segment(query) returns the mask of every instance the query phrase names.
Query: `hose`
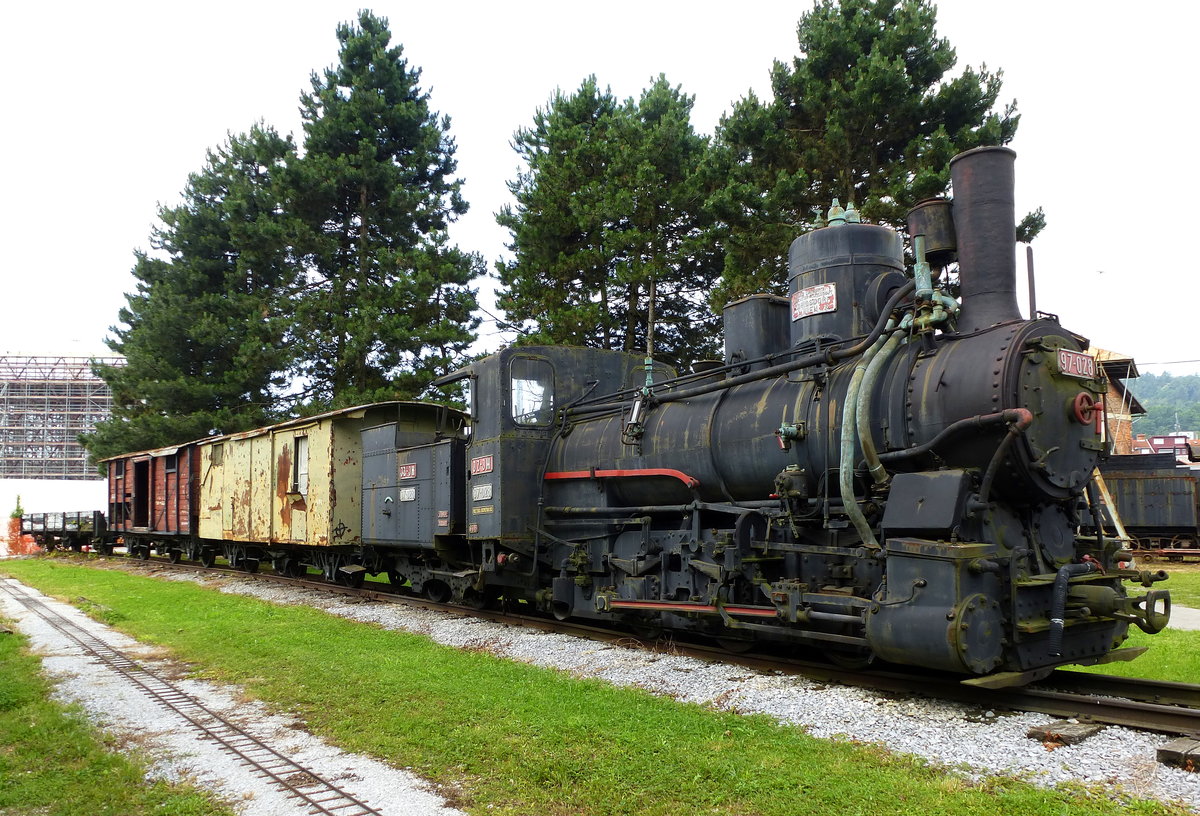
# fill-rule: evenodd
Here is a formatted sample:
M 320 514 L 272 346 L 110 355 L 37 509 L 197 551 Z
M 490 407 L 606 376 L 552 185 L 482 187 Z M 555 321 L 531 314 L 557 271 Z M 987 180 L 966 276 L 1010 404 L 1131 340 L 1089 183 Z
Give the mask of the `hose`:
M 1051 656 L 1057 657 L 1061 656 L 1063 633 L 1065 623 L 1064 618 L 1069 581 L 1071 577 L 1090 573 L 1098 570 L 1098 565 L 1092 561 L 1065 565 L 1057 571 L 1053 589 L 1049 636 L 1049 652 Z
M 905 315 L 899 327 L 893 330 L 882 350 L 870 361 L 861 388 L 862 400 L 856 404 L 856 422 L 859 441 L 871 476 L 877 485 L 887 481 L 887 475 L 874 444 L 870 408 L 873 393 L 880 374 L 904 338 L 912 319 L 912 315 Z
M 843 402 L 839 466 L 839 487 L 844 509 L 863 541 L 864 545 L 870 549 L 879 550 L 879 544 L 857 503 L 853 488 L 855 456 L 856 427 L 855 416 L 859 393 L 867 368 L 887 343 L 881 333 L 855 366 Z M 894 325 L 894 321 L 889 319 L 885 331 Z

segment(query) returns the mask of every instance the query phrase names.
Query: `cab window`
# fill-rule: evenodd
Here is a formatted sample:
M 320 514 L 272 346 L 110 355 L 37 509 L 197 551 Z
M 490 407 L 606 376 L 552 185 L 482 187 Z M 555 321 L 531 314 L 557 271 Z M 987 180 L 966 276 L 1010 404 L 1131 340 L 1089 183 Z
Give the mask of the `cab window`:
M 510 366 L 510 401 L 513 420 L 519 425 L 536 426 L 547 426 L 552 423 L 554 414 L 554 380 L 553 369 L 548 361 L 534 358 L 518 357 L 512 360 Z

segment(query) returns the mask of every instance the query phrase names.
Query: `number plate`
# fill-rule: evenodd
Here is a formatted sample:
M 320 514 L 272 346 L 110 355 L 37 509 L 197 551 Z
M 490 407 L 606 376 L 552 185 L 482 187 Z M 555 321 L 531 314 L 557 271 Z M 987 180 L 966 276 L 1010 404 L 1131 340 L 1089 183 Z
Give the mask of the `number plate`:
M 1058 349 L 1057 356 L 1059 372 L 1067 376 L 1090 380 L 1096 378 L 1096 359 L 1089 355 L 1064 349 Z

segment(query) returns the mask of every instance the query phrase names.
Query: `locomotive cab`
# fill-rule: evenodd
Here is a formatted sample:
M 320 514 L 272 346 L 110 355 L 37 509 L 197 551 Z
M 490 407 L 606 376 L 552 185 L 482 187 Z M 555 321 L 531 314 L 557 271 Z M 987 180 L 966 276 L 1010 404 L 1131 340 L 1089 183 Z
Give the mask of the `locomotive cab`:
M 538 561 L 549 564 L 547 551 L 540 547 L 538 534 L 542 485 L 552 440 L 561 432 L 561 410 L 591 395 L 617 392 L 645 380 L 645 359 L 619 351 L 559 346 L 509 347 L 438 380 L 435 386 L 467 385 L 471 430 L 465 450 L 465 532 L 471 566 L 486 575 L 482 582 L 474 578 L 474 586 L 485 584 L 495 592 L 527 588 Z M 674 377 L 674 371 L 658 363 L 652 364 L 653 379 Z

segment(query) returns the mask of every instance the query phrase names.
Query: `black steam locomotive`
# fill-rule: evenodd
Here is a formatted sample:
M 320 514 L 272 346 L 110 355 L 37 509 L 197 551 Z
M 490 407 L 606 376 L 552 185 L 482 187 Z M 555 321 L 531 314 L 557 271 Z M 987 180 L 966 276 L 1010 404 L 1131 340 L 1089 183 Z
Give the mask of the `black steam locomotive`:
M 1016 305 L 1012 150 L 981 147 L 952 161 L 953 201 L 928 201 L 909 214 L 916 274 L 906 277 L 901 237 L 834 209 L 829 225 L 799 237 L 790 248 L 790 299 L 756 295 L 725 308 L 726 360 L 715 370 L 662 380 L 652 363 L 614 352 L 546 347 L 508 349 L 442 380 L 471 382 L 474 399 L 463 496 L 466 533 L 437 556 L 468 573 L 455 591 L 518 591 L 562 617 L 613 618 L 644 626 L 696 630 L 728 640 L 772 640 L 813 645 L 847 660 L 890 660 L 1020 683 L 1061 664 L 1115 660 L 1130 622 L 1151 633 L 1162 630 L 1170 611 L 1166 590 L 1130 597 L 1125 581 L 1153 582 L 1166 576 L 1124 569 L 1128 556 L 1113 539 L 1078 536 L 1082 515 L 1098 510 L 1092 475 L 1104 447 L 1099 407 L 1106 384 L 1083 340 L 1048 317 L 1024 321 Z M 931 269 L 958 260 L 961 303 L 948 295 Z
M 1150 634 L 1165 627 L 1171 606 L 1166 590 L 1127 595 L 1127 581 L 1150 586 L 1166 574 L 1127 570 L 1131 555 L 1109 536 L 1079 532 L 1100 510 L 1092 475 L 1104 448 L 1100 404 L 1106 384 L 1084 341 L 1050 317 L 1022 320 L 1015 297 L 1013 151 L 984 147 L 957 156 L 951 165 L 954 199 L 925 202 L 910 214 L 914 271 L 907 275 L 901 236 L 834 207 L 828 225 L 797 238 L 790 250 L 790 299 L 760 294 L 725 307 L 726 360 L 683 377 L 635 354 L 566 347 L 510 347 L 440 380 L 470 387 L 466 415 L 421 403 L 393 403 L 329 415 L 334 423 L 355 417 L 355 443 L 335 427 L 326 441 L 316 435 L 324 419 L 298 420 L 258 432 L 134 455 L 111 464 L 109 527 L 138 555 L 155 548 L 210 564 L 217 554 L 254 569 L 265 558 L 287 573 L 314 565 L 331 577 L 380 573 L 431 596 L 478 604 L 502 597 L 567 617 L 606 620 L 646 630 L 692 630 L 737 646 L 762 641 L 814 647 L 844 662 L 891 661 L 970 675 L 985 686 L 1027 682 L 1063 664 L 1127 659 L 1141 650 L 1120 648 L 1131 622 Z M 939 271 L 956 259 L 961 303 Z M 357 483 L 344 471 L 362 461 Z

